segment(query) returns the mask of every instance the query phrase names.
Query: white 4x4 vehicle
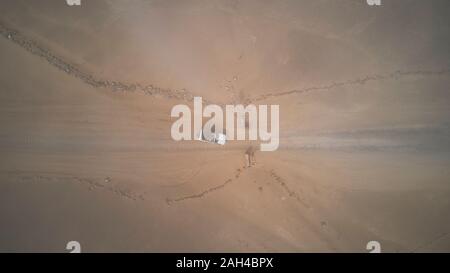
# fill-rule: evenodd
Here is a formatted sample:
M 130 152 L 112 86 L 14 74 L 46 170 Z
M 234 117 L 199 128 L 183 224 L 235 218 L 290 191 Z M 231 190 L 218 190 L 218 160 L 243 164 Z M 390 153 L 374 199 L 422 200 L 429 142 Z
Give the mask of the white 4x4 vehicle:
M 214 133 L 206 134 L 201 130 L 197 139 L 197 140 L 205 142 L 215 143 L 221 145 L 225 145 L 226 141 L 226 135 L 221 133 Z

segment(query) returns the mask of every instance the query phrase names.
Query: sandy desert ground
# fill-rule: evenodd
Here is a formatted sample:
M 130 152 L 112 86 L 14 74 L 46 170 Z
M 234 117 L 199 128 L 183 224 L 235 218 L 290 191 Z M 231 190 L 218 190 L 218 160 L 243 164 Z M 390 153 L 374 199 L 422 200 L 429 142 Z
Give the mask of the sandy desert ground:
M 368 6 L 363 0 L 219 1 L 156 1 L 82 0 L 81 6 L 68 6 L 64 0 L 0 0 L 0 252 L 64 252 L 68 241 L 80 241 L 83 252 L 219 252 L 366 252 L 367 241 L 379 241 L 384 252 L 427 252 L 450 251 L 450 9 L 450 2 L 445 0 L 384 0 L 381 7 Z M 192 104 L 193 95 L 216 104 L 280 104 L 280 148 L 273 152 L 259 152 L 258 143 L 242 141 L 230 142 L 223 147 L 194 141 L 175 142 L 170 135 L 172 107 L 177 104 Z M 245 154 L 249 147 L 255 148 L 254 165 L 246 167 Z

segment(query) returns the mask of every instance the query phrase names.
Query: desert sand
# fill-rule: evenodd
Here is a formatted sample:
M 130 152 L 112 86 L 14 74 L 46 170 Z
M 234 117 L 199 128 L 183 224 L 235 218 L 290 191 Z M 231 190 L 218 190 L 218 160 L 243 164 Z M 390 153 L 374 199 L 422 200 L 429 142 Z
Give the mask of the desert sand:
M 450 2 L 443 0 L 384 1 L 381 7 L 368 6 L 365 1 L 347 0 L 261 1 L 118 1 L 108 0 L 82 1 L 81 6 L 69 6 L 63 0 L 3 1 L 0 6 L 0 252 L 66 252 L 66 242 L 77 240 L 85 252 L 365 252 L 368 241 L 379 241 L 383 252 L 450 252 L 450 62 Z M 178 104 L 191 104 L 195 95 L 215 104 L 280 104 L 280 148 L 273 152 L 260 152 L 258 142 L 234 141 L 222 146 L 194 141 L 175 142 L 170 136 L 171 108 Z M 250 148 L 255 151 L 250 165 L 245 155 Z

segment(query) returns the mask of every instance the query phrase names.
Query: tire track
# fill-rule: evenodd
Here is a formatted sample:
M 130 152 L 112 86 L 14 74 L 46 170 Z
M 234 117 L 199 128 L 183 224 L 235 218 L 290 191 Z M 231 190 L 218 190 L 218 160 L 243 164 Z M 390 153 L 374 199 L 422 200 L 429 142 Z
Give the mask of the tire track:
M 2 22 L 0 20 L 0 35 L 26 50 L 32 54 L 46 60 L 51 65 L 71 76 L 79 79 L 91 87 L 108 89 L 112 91 L 127 92 L 140 92 L 146 95 L 163 97 L 165 98 L 183 100 L 188 102 L 193 101 L 194 95 L 184 89 L 176 90 L 159 87 L 151 84 L 129 83 L 118 81 L 100 79 L 91 74 L 84 71 L 67 61 L 51 52 L 50 50 L 32 39 L 25 36 L 17 30 L 7 26 Z
M 51 65 L 71 76 L 79 79 L 92 87 L 108 89 L 112 91 L 127 92 L 140 92 L 146 95 L 171 99 L 175 99 L 192 102 L 195 96 L 192 92 L 190 92 L 185 89 L 171 89 L 159 87 L 151 84 L 133 83 L 128 83 L 119 81 L 100 79 L 89 73 L 82 70 L 61 57 L 56 55 L 42 45 L 32 39 L 25 36 L 17 30 L 10 27 L 0 21 L 0 35 L 18 45 L 31 53 L 45 60 Z M 252 103 L 268 99 L 295 94 L 300 94 L 315 91 L 324 91 L 345 86 L 360 85 L 364 85 L 369 82 L 387 80 L 415 76 L 436 76 L 450 73 L 450 68 L 444 68 L 439 70 L 420 70 L 408 71 L 398 70 L 391 73 L 382 75 L 380 74 L 370 75 L 360 78 L 352 79 L 340 82 L 334 82 L 329 84 L 314 86 L 277 93 L 269 93 L 248 99 L 248 103 Z M 204 103 L 213 104 L 214 103 L 203 98 Z M 222 102 L 217 105 L 224 105 Z
M 406 71 L 398 70 L 388 74 L 380 75 L 382 74 L 368 75 L 364 77 L 344 81 L 340 82 L 335 82 L 325 85 L 314 86 L 277 93 L 269 93 L 261 95 L 251 99 L 251 102 L 255 102 L 265 100 L 269 98 L 273 98 L 295 94 L 301 94 L 316 91 L 325 91 L 340 87 L 358 85 L 365 85 L 366 83 L 379 81 L 392 80 L 397 80 L 401 78 L 416 76 L 437 76 L 442 75 L 449 74 L 450 68 L 444 68 L 437 70 L 424 70 Z
M 289 196 L 290 197 L 294 198 L 296 200 L 305 207 L 310 209 L 310 205 L 295 191 L 290 188 L 287 184 L 283 178 L 281 178 L 272 168 L 269 173 L 271 178 L 278 184 L 283 188 L 283 190 L 287 192 Z
M 134 192 L 130 190 L 120 186 L 116 183 L 112 183 L 112 179 L 109 177 L 103 178 L 105 179 L 84 177 L 73 175 L 48 175 L 40 173 L 30 172 L 22 172 L 18 173 L 10 173 L 9 175 L 13 176 L 21 182 L 30 183 L 77 183 L 86 186 L 89 191 L 104 190 L 102 191 L 108 192 L 122 198 L 128 199 L 134 201 L 145 201 L 145 194 L 143 193 Z
M 172 199 L 173 198 L 166 198 L 166 201 L 169 206 L 172 203 L 184 201 L 191 199 L 196 199 L 201 198 L 215 191 L 222 189 L 226 186 L 234 181 L 239 179 L 240 175 L 244 171 L 239 168 L 240 169 L 237 169 L 233 178 L 230 178 L 221 184 L 213 187 L 211 187 L 203 191 L 196 194 L 188 195 Z M 247 167 L 243 167 L 244 170 Z

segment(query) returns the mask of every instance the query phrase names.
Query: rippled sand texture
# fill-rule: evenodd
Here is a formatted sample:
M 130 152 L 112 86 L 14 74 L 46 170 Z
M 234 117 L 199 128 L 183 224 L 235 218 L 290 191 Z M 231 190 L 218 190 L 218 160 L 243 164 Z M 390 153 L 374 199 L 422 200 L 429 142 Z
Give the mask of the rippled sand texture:
M 85 252 L 145 251 L 322 252 L 366 252 L 367 241 L 379 241 L 384 252 L 425 252 L 450 251 L 450 54 L 450 3 L 445 0 L 382 1 L 382 7 L 367 6 L 363 0 L 221 1 L 82 1 L 81 7 L 69 6 L 63 0 L 17 1 L 0 1 L 0 252 L 39 251 L 64 252 L 67 241 L 78 240 Z M 280 148 L 274 152 L 260 152 L 258 143 L 244 141 L 229 143 L 224 147 L 194 141 L 174 142 L 170 135 L 170 109 L 178 103 L 192 105 L 193 96 L 202 96 L 205 103 L 228 104 L 280 104 Z M 254 151 L 250 165 L 247 156 L 249 149 Z

